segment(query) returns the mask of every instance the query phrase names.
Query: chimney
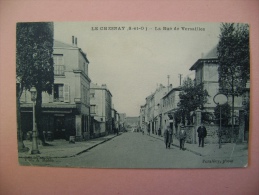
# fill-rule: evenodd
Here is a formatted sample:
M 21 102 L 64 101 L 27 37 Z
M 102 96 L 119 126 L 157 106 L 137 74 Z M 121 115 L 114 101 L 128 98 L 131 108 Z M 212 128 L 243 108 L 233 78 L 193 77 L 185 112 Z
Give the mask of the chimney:
M 77 47 L 77 37 L 75 37 L 75 44 Z
M 74 36 L 72 36 L 72 45 L 74 45 Z

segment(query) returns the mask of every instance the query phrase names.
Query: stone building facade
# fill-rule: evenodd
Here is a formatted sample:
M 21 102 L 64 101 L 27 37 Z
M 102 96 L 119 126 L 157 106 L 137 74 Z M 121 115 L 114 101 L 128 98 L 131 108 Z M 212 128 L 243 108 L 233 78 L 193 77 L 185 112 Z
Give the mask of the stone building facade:
M 77 141 L 89 139 L 90 119 L 90 83 L 91 81 L 88 75 L 88 68 L 89 62 L 86 55 L 76 44 L 73 36 L 73 43 L 69 44 L 54 40 L 53 52 L 54 68 L 54 84 L 52 94 L 42 93 L 42 121 L 43 129 L 46 135 L 51 135 L 52 139 L 69 139 L 70 136 L 75 136 Z M 20 99 L 21 107 L 22 131 L 25 133 L 32 130 L 32 104 L 29 91 L 24 91 Z

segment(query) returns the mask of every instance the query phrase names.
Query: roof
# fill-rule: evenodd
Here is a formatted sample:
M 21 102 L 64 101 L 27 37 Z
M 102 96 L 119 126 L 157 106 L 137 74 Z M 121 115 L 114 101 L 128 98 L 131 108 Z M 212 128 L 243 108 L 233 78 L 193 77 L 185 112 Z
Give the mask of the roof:
M 204 58 L 207 59 L 213 58 L 217 58 L 218 57 L 217 52 L 217 46 L 216 46 L 208 52 Z
M 79 48 L 75 45 L 68 44 L 57 40 L 54 40 L 54 44 L 53 47 L 57 47 L 68 48 Z
M 83 52 L 81 48 L 77 47 L 77 45 L 73 45 L 62 42 L 54 39 L 54 42 L 53 47 L 56 48 L 67 48 L 78 49 L 88 64 L 89 62 L 86 56 L 86 53 Z
M 201 62 L 205 62 L 211 60 L 216 60 L 218 59 L 217 52 L 217 46 L 216 46 L 208 52 L 205 56 L 199 59 L 193 64 L 189 70 L 196 70 L 199 66 L 201 63 Z
M 181 87 L 177 87 L 172 89 L 167 93 L 166 92 L 166 96 L 165 94 L 162 98 L 163 99 L 169 95 L 170 94 L 172 93 L 170 92 L 177 91 L 181 91 Z
M 91 82 L 90 84 L 90 88 L 94 88 L 103 89 L 102 87 L 98 85 Z
M 106 90 L 109 94 L 110 92 L 111 97 L 112 95 L 112 94 L 108 88 L 106 87 L 108 86 L 103 87 L 105 86 L 100 86 L 91 82 L 90 85 L 90 89 L 95 89 L 99 90 L 97 89 L 102 90 Z
M 152 93 L 152 94 L 146 97 L 146 99 L 151 99 L 154 95 L 154 93 Z

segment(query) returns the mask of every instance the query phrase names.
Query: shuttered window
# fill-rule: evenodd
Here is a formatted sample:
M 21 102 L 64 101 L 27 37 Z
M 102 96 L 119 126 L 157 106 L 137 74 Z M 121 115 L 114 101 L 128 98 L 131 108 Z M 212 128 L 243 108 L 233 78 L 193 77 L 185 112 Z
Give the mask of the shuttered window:
M 63 102 L 64 101 L 63 90 L 63 84 L 54 84 L 54 101 L 57 102 Z
M 69 95 L 70 91 L 69 84 L 64 84 L 64 92 L 63 90 L 64 98 L 64 102 L 70 102 L 70 93 Z

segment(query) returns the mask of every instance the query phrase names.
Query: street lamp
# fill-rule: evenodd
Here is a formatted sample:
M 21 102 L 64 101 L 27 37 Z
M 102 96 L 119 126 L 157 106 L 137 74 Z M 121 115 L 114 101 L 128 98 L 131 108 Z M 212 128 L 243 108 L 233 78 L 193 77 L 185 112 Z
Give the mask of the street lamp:
M 222 120 L 221 115 L 221 106 L 227 102 L 227 96 L 221 93 L 219 93 L 215 95 L 213 99 L 214 103 L 218 105 L 219 105 L 220 111 L 220 120 L 219 118 L 220 122 L 220 126 L 218 135 L 219 137 L 219 148 L 221 148 L 221 118 Z
M 35 87 L 34 86 L 30 89 L 31 95 L 31 99 L 33 103 L 33 124 L 32 139 L 32 147 L 31 154 L 38 154 L 40 153 L 38 149 L 37 136 L 37 128 L 35 120 L 35 103 L 37 95 L 37 92 Z

